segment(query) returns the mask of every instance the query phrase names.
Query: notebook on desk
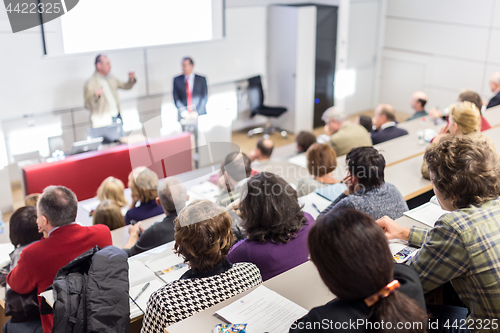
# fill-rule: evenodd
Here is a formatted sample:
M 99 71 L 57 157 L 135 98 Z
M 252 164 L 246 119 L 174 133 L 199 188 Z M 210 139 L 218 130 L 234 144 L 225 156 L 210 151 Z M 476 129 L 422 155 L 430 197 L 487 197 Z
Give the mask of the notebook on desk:
M 338 184 L 334 184 L 320 188 L 315 189 L 314 192 L 325 198 L 330 201 L 335 201 L 347 188 L 345 184 L 343 183 L 336 183 Z
M 129 293 L 131 314 L 131 318 L 137 317 L 145 313 L 147 307 L 147 303 L 151 294 L 165 285 L 164 281 L 158 278 L 154 272 L 143 263 L 137 260 L 129 260 L 129 276 L 130 286 Z
M 404 215 L 417 221 L 427 225 L 433 228 L 435 223 L 442 215 L 449 213 L 449 211 L 443 210 L 437 202 L 431 199 L 431 201 L 413 209 L 404 213 Z

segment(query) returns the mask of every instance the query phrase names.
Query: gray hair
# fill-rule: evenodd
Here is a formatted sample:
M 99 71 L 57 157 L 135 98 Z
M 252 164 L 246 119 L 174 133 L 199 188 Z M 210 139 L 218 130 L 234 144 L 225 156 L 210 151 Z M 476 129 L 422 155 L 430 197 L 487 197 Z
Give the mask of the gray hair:
M 176 178 L 170 177 L 159 181 L 158 184 L 158 195 L 161 205 L 165 212 L 171 213 L 175 212 L 179 213 L 186 205 L 187 197 L 187 191 L 185 185 Z
M 61 186 L 50 186 L 45 188 L 37 203 L 38 211 L 41 215 L 45 216 L 52 227 L 57 227 L 66 225 L 76 221 L 78 202 L 75 194 L 68 188 Z
M 321 119 L 327 124 L 333 121 L 334 120 L 340 123 L 346 120 L 348 118 L 347 117 L 344 112 L 332 106 L 325 111 L 322 116 Z
M 500 84 L 500 71 L 496 72 L 495 72 L 491 75 L 490 80 L 491 80 L 497 83 L 498 84 Z

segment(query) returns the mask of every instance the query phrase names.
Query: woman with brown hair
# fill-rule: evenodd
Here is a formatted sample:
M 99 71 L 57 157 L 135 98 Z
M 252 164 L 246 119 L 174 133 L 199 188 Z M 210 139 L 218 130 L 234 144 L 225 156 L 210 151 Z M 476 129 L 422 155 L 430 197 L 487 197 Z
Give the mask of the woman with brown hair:
M 259 268 L 264 281 L 284 272 L 307 261 L 308 257 L 307 240 L 307 235 L 314 221 L 312 216 L 302 211 L 298 201 L 297 192 L 282 178 L 272 173 L 262 172 L 248 179 L 248 186 L 244 187 L 241 195 L 242 199 L 239 206 L 243 221 L 241 225 L 246 232 L 247 238 L 235 244 L 228 256 L 228 261 L 233 263 L 240 262 L 252 262 Z
M 410 268 L 403 264 L 394 264 L 387 240 L 383 232 L 371 217 L 366 214 L 356 210 L 342 208 L 334 211 L 319 219 L 309 233 L 308 240 L 310 256 L 325 284 L 337 298 L 322 306 L 314 308 L 305 316 L 292 324 L 290 332 L 329 332 L 336 329 L 357 332 L 425 332 L 427 327 L 424 297 L 418 275 Z M 352 321 L 357 327 L 348 326 Z M 327 323 L 326 328 L 322 323 Z
M 93 225 L 99 224 L 103 224 L 107 226 L 111 230 L 113 230 L 125 226 L 125 222 L 120 208 L 117 203 L 111 200 L 103 200 L 99 205 L 94 212 L 93 217 Z
M 306 153 L 307 161 L 307 168 L 312 177 L 298 179 L 297 193 L 299 197 L 311 193 L 314 189 L 323 187 L 340 182 L 340 181 L 334 178 L 332 174 L 337 165 L 337 156 L 334 150 L 327 144 L 314 143 L 314 144 L 310 146 Z
M 156 173 L 145 167 L 136 167 L 129 175 L 128 186 L 131 190 L 132 194 L 132 202 L 125 216 L 125 224 L 130 224 L 132 220 L 140 221 L 163 214 L 163 208 L 156 203 L 158 182 L 158 177 Z M 139 206 L 136 205 L 140 202 Z
M 464 136 L 469 138 L 475 142 L 486 142 L 494 152 L 496 151 L 495 146 L 489 137 L 481 133 L 481 117 L 480 112 L 474 103 L 465 101 L 460 103 L 454 104 L 449 107 L 449 124 L 442 128 L 439 133 L 434 139 L 431 145 L 426 149 L 428 150 L 435 147 L 445 138 L 453 136 Z M 424 160 L 422 164 L 421 171 L 424 178 L 430 179 L 429 171 L 427 166 L 427 162 Z
M 181 211 L 175 221 L 175 252 L 183 257 L 190 268 L 180 279 L 166 285 L 152 294 L 149 299 L 145 316 L 143 320 L 142 333 L 152 333 L 163 332 L 164 328 L 240 293 L 262 282 L 261 276 L 257 267 L 250 263 L 231 264 L 225 259 L 233 243 L 233 236 L 231 230 L 232 221 L 230 215 L 221 207 L 207 200 L 195 200 Z

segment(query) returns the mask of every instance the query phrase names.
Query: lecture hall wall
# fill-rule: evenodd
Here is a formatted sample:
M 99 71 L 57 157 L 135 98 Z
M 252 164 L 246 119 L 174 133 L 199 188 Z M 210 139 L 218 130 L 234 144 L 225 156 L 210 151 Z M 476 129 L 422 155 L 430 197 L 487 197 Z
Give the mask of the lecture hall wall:
M 427 92 L 429 99 L 429 106 L 443 108 L 456 101 L 459 91 L 464 88 L 472 89 L 480 93 L 485 102 L 492 97 L 488 83 L 491 73 L 500 70 L 500 0 L 483 0 L 479 1 L 467 0 L 426 0 L 412 1 L 388 0 L 385 21 L 385 39 L 382 51 L 379 101 L 393 104 L 397 110 L 412 113 L 409 101 L 412 92 L 418 90 Z

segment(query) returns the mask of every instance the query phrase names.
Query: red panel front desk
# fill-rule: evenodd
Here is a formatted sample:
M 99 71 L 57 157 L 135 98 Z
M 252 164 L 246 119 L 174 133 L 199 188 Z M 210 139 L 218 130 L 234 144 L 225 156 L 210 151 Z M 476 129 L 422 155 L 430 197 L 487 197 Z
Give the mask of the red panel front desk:
M 112 176 L 121 180 L 127 188 L 128 176 L 132 169 L 139 166 L 145 166 L 156 172 L 160 179 L 192 170 L 192 158 L 190 133 L 184 132 L 178 135 L 148 141 L 142 143 L 130 145 L 125 144 L 105 150 L 84 153 L 68 157 L 60 161 L 27 166 L 23 168 L 24 185 L 26 194 L 41 193 L 45 187 L 52 185 L 61 185 L 69 188 L 75 192 L 79 201 L 95 197 L 98 187 L 105 178 Z

